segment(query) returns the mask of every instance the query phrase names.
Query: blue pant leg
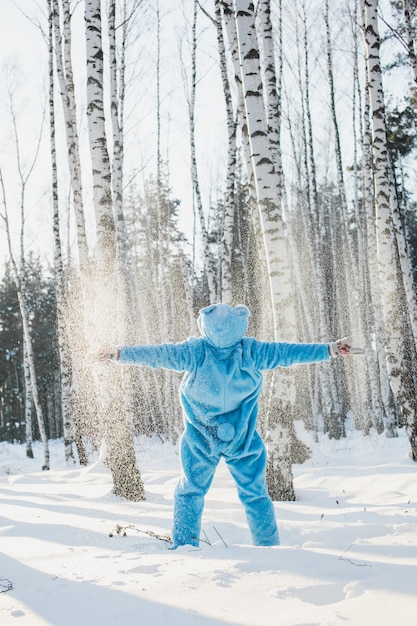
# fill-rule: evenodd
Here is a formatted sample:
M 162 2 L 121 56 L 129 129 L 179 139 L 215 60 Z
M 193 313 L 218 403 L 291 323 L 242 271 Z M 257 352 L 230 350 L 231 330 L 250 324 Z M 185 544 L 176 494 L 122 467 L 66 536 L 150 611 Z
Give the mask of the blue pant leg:
M 267 456 L 265 446 L 259 434 L 255 431 L 253 439 L 248 449 L 243 451 L 237 456 L 228 456 L 225 460 L 236 483 L 239 497 L 245 508 L 246 514 L 254 545 L 265 546 L 280 545 L 279 536 L 273 504 L 268 492 L 266 482 L 266 466 Z
M 173 547 L 188 544 L 198 546 L 201 528 L 201 521 L 204 504 L 204 498 L 212 482 L 220 456 L 210 454 L 209 447 L 196 444 L 186 431 L 182 437 L 180 445 L 180 454 L 182 470 L 181 477 L 174 494 L 174 516 L 172 537 Z

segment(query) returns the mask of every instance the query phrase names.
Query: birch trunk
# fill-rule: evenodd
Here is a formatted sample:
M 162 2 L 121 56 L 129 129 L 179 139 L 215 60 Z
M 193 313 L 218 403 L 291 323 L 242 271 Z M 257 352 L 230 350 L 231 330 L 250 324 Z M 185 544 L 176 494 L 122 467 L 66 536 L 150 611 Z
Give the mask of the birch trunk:
M 50 466 L 49 445 L 47 436 L 44 416 L 41 403 L 39 397 L 36 373 L 28 313 L 25 301 L 24 282 L 24 270 L 19 270 L 13 254 L 9 223 L 5 188 L 1 168 L 0 171 L 0 181 L 4 210 L 3 220 L 5 228 L 11 265 L 11 273 L 16 289 L 23 330 L 24 350 L 27 362 L 27 367 L 29 372 L 30 386 L 33 403 L 37 417 L 37 421 L 44 451 L 44 461 L 43 470 L 49 470 Z M 20 249 L 24 248 L 22 241 Z M 23 232 L 21 229 L 21 236 Z
M 243 88 L 241 77 L 240 59 L 238 47 L 238 42 L 234 9 L 233 0 L 219 0 L 221 8 L 224 23 L 227 34 L 229 53 L 232 60 L 234 79 L 237 92 L 236 115 L 240 129 L 248 180 L 252 198 L 256 201 L 254 189 L 254 173 L 252 167 L 251 154 L 245 110 L 245 106 Z
M 311 244 L 313 248 L 312 255 L 311 272 L 314 277 L 314 287 L 312 301 L 317 302 L 317 322 L 318 334 L 315 339 L 311 334 L 310 340 L 328 341 L 331 334 L 330 330 L 328 305 L 329 300 L 326 296 L 325 278 L 323 264 L 324 257 L 322 253 L 322 234 L 320 230 L 320 219 L 318 201 L 318 192 L 311 106 L 310 91 L 310 66 L 308 32 L 305 2 L 303 0 L 303 22 L 305 105 L 306 129 L 306 161 L 305 165 L 306 173 L 306 180 L 303 184 L 307 187 L 308 205 L 307 228 L 304 241 L 312 240 Z M 332 392 L 339 386 L 335 375 L 334 368 L 318 368 L 317 376 L 319 383 L 320 395 L 324 421 L 324 431 L 336 436 L 336 431 L 341 429 L 340 420 L 341 416 L 337 414 L 338 403 L 332 402 Z
M 75 220 L 79 268 L 79 274 L 73 269 L 72 276 L 67 276 L 67 310 L 65 322 L 67 327 L 67 338 L 70 345 L 71 393 L 73 435 L 77 448 L 80 463 L 87 464 L 87 458 L 82 436 L 87 434 L 92 441 L 96 436 L 92 426 L 95 421 L 97 399 L 92 400 L 94 386 L 90 369 L 83 361 L 83 355 L 88 346 L 86 336 L 90 333 L 86 323 L 86 311 L 89 307 L 87 295 L 90 280 L 89 253 L 85 221 L 79 140 L 77 128 L 77 110 L 72 63 L 72 14 L 69 0 L 52 0 L 56 69 L 63 110 L 73 208 Z M 89 402 L 85 401 L 85 396 L 89 394 Z M 68 259 L 72 252 L 68 249 Z
M 281 152 L 281 91 L 283 66 L 282 61 L 282 0 L 279 1 L 279 40 L 280 45 L 279 66 L 279 76 L 277 79 L 275 57 L 275 40 L 271 16 L 271 0 L 260 0 L 258 10 L 258 14 L 259 28 L 262 35 L 261 39 L 263 54 L 262 53 L 263 60 L 265 83 L 265 94 L 269 142 L 272 155 L 272 159 L 279 184 L 277 191 L 277 197 L 283 199 L 285 194 Z
M 12 272 L 16 286 L 20 311 L 22 319 L 23 332 L 26 351 L 27 364 L 29 372 L 31 393 L 33 402 L 35 409 L 39 431 L 43 447 L 44 455 L 44 464 L 42 467 L 43 470 L 50 470 L 50 464 L 49 444 L 46 429 L 45 420 L 39 396 L 34 357 L 32 346 L 32 342 L 28 317 L 24 300 L 24 294 L 21 281 L 16 266 L 12 260 Z
M 233 5 L 240 66 L 240 81 L 243 89 L 245 110 L 245 120 L 248 131 L 251 161 L 248 173 L 254 172 L 254 183 L 259 215 L 260 226 L 264 244 L 268 271 L 270 294 L 273 316 L 274 337 L 283 339 L 295 336 L 295 322 L 287 242 L 281 209 L 281 198 L 276 195 L 279 184 L 279 176 L 274 167 L 273 154 L 269 140 L 260 66 L 260 55 L 255 25 L 254 6 L 250 0 L 234 0 Z M 294 374 L 290 371 L 284 371 L 282 375 L 275 374 L 275 381 L 272 386 L 269 404 L 268 425 L 266 438 L 269 452 L 267 474 L 268 486 L 272 499 L 295 500 L 292 471 L 293 421 L 293 406 L 295 398 Z
M 237 209 L 235 184 L 236 176 L 236 135 L 237 127 L 227 69 L 227 58 L 222 26 L 220 0 L 215 0 L 215 23 L 216 27 L 220 66 L 226 110 L 227 131 L 228 141 L 226 184 L 223 221 L 222 255 L 221 266 L 221 285 L 222 303 L 233 304 L 232 258 L 234 235 L 235 213 Z
M 26 455 L 29 458 L 33 458 L 33 436 L 32 431 L 33 427 L 32 422 L 32 397 L 30 379 L 30 375 L 25 347 L 25 343 L 23 341 L 23 362 L 24 384 L 24 402 L 25 424 Z
M 395 236 L 396 246 L 400 267 L 403 286 L 407 303 L 407 308 L 414 346 L 417 346 L 417 304 L 413 276 L 413 270 L 407 248 L 405 227 L 403 225 L 400 213 L 400 208 L 395 185 L 393 179 L 393 172 L 389 160 L 390 184 L 391 188 L 390 192 L 391 206 L 391 211 Z
M 200 226 L 201 235 L 204 259 L 204 265 L 210 303 L 214 303 L 217 298 L 217 290 L 214 278 L 214 271 L 209 249 L 209 238 L 205 220 L 198 173 L 196 150 L 195 131 L 195 108 L 197 77 L 196 52 L 197 54 L 197 27 L 198 1 L 194 0 L 193 7 L 192 37 L 191 60 L 191 79 L 190 92 L 187 98 L 189 122 L 190 144 L 191 174 L 193 187 L 194 199 Z
M 403 10 L 404 20 L 406 35 L 406 42 L 408 50 L 408 54 L 410 62 L 414 77 L 414 82 L 417 83 L 417 59 L 414 40 L 414 35 L 411 18 L 411 9 L 409 0 L 403 0 Z
M 55 44 L 56 67 L 63 107 L 71 185 L 73 197 L 77 236 L 78 250 L 81 270 L 85 271 L 88 265 L 88 247 L 85 223 L 79 142 L 77 127 L 77 112 L 71 55 L 71 14 L 69 0 L 61 0 L 63 26 L 61 32 L 60 7 L 59 0 L 52 0 Z
M 416 391 L 411 371 L 406 362 L 407 346 L 404 345 L 404 330 L 402 322 L 402 308 L 407 305 L 400 296 L 401 291 L 397 281 L 393 226 L 391 210 L 391 192 L 385 121 L 385 110 L 379 51 L 380 45 L 377 17 L 378 4 L 376 0 L 363 0 L 365 49 L 369 86 L 371 117 L 373 163 L 374 167 L 375 213 L 378 248 L 379 273 L 383 309 L 386 331 L 386 358 L 391 387 L 396 397 L 406 423 L 413 459 L 417 462 L 417 412 Z
M 111 171 L 106 139 L 103 88 L 103 59 L 101 13 L 100 0 L 85 0 L 86 41 L 87 51 L 87 110 L 89 139 L 93 181 L 93 197 L 96 221 L 97 253 L 96 303 L 96 328 L 101 345 L 117 343 L 114 325 L 113 304 L 118 291 L 115 279 L 115 256 L 116 252 L 115 229 L 112 201 Z M 100 367 L 99 382 L 102 400 L 101 415 L 104 432 L 106 459 L 112 474 L 115 494 L 130 500 L 142 500 L 144 496 L 143 484 L 137 467 L 131 429 L 124 410 L 121 379 L 120 372 L 110 367 Z
M 364 428 L 367 434 L 372 428 L 381 433 L 386 427 L 388 432 L 395 433 L 395 425 L 390 404 L 391 397 L 385 359 L 381 357 L 384 349 L 383 336 L 383 323 L 380 296 L 378 288 L 378 272 L 375 253 L 376 247 L 376 235 L 374 225 L 371 153 L 369 119 L 369 98 L 367 90 L 363 93 L 359 71 L 358 6 L 356 2 L 352 23 L 353 51 L 354 55 L 353 76 L 353 110 L 354 170 L 354 194 L 355 214 L 358 232 L 358 257 L 360 264 L 360 283 L 363 289 L 364 298 L 363 307 L 367 313 L 364 317 L 365 331 L 364 343 L 369 381 L 369 397 L 367 407 L 367 412 L 364 416 Z M 359 167 L 358 147 L 362 145 L 361 160 L 363 167 Z M 377 350 L 375 345 L 376 337 L 379 338 Z M 362 210 L 359 199 L 361 190 Z
M 0 170 L 0 184 L 4 211 L 3 218 L 11 266 L 11 274 L 16 287 L 19 308 L 21 316 L 28 371 L 29 375 L 32 398 L 44 451 L 44 464 L 42 469 L 50 470 L 49 447 L 45 419 L 40 402 L 30 329 L 29 317 L 25 300 L 25 239 L 24 235 L 26 219 L 25 210 L 27 184 L 32 173 L 38 157 L 42 132 L 39 133 L 37 145 L 33 159 L 28 165 L 24 165 L 20 150 L 21 145 L 15 108 L 14 95 L 9 87 L 6 92 L 9 97 L 16 153 L 17 172 L 20 186 L 20 242 L 20 268 L 18 266 L 13 253 L 12 246 L 5 186 L 1 169 Z
M 54 255 L 54 271 L 56 287 L 56 303 L 57 329 L 60 364 L 61 407 L 64 435 L 65 457 L 67 461 L 74 460 L 72 447 L 73 439 L 73 430 L 71 416 L 71 374 L 67 328 L 65 320 L 68 313 L 66 293 L 66 282 L 62 256 L 60 229 L 57 164 L 56 155 L 55 126 L 54 77 L 53 50 L 53 13 L 51 0 L 48 2 L 49 16 L 49 104 L 50 126 L 50 137 L 52 176 L 53 233 Z
M 325 1 L 325 13 L 327 68 L 330 93 L 330 105 L 335 144 L 335 157 L 338 187 L 339 213 L 339 226 L 335 232 L 337 252 L 334 256 L 334 264 L 336 268 L 335 278 L 337 291 L 338 315 L 339 332 L 344 335 L 353 333 L 357 341 L 362 343 L 364 337 L 363 322 L 360 305 L 361 297 L 358 264 L 358 259 L 355 253 L 350 229 L 348 228 L 349 214 L 345 186 L 339 125 L 336 107 L 336 94 L 334 82 L 333 55 L 329 15 L 329 0 Z M 366 408 L 366 390 L 365 386 L 366 378 L 362 374 L 360 361 L 348 360 L 343 363 L 343 370 L 341 370 L 342 386 L 349 390 L 349 405 L 358 420 Z
M 125 95 L 126 87 L 125 81 L 126 67 L 126 46 L 128 27 L 133 14 L 127 15 L 125 1 L 123 5 L 120 44 L 120 61 L 118 62 L 117 54 L 116 25 L 116 0 L 109 0 L 108 7 L 108 24 L 111 104 L 110 105 L 113 141 L 112 168 L 112 180 L 113 212 L 115 217 L 116 241 L 116 264 L 118 284 L 118 297 L 120 336 L 124 342 L 128 340 L 129 330 L 131 326 L 131 293 L 130 295 L 127 256 L 127 237 L 124 213 L 123 182 L 124 178 L 124 139 L 123 135 Z

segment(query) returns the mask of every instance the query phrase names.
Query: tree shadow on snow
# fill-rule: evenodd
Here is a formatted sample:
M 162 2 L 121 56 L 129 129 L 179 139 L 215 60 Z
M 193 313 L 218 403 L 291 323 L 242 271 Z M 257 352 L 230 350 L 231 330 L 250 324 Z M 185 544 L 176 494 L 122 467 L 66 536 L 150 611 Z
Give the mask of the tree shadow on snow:
M 146 595 L 146 589 L 138 590 L 138 595 L 101 585 L 99 580 L 70 580 L 60 576 L 56 577 L 27 566 L 14 559 L 0 555 L 0 570 L 2 577 L 6 577 L 13 583 L 13 590 L 8 592 L 7 601 L 0 610 L 0 623 L 9 624 L 16 617 L 26 617 L 28 623 L 35 624 L 36 616 L 49 623 L 64 626 L 95 624 L 102 626 L 113 626 L 117 624 L 125 626 L 136 626 L 140 624 L 156 624 L 169 623 L 184 626 L 231 626 L 230 622 L 207 617 L 194 611 L 188 611 L 159 602 L 150 601 L 140 595 Z

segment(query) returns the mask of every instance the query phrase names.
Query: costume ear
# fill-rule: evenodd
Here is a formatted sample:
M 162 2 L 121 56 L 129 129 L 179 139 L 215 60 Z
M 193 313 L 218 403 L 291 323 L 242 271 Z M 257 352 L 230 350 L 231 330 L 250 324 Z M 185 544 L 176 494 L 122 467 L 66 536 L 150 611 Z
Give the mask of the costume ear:
M 208 306 L 203 308 L 199 311 L 200 315 L 204 315 L 208 314 L 214 310 L 216 306 L 215 304 Z
M 242 317 L 249 318 L 250 314 L 250 310 L 244 305 L 237 305 L 234 309 L 239 316 L 240 317 Z

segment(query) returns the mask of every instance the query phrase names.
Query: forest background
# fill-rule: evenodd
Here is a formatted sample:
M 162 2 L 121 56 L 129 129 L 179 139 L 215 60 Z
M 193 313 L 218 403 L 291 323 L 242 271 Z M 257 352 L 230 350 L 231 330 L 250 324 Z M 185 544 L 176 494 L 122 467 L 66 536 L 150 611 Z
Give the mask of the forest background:
M 365 358 L 281 372 L 266 378 L 259 425 L 269 446 L 268 485 L 274 499 L 294 499 L 291 465 L 308 457 L 308 449 L 295 438 L 293 418 L 302 419 L 308 430 L 340 439 L 351 429 L 397 436 L 398 428 L 406 428 L 413 458 L 417 460 L 417 310 L 414 290 L 417 265 L 416 178 L 414 169 L 416 134 L 415 89 L 417 66 L 414 48 L 417 2 L 342 1 L 337 3 L 275 0 L 235 1 L 62 0 L 2 2 L 1 7 L 2 84 L 1 91 L 1 253 L 4 266 L 0 288 L 0 440 L 25 442 L 30 457 L 34 437 L 43 441 L 45 470 L 49 468 L 48 439 L 63 437 L 67 461 L 85 464 L 99 447 L 112 472 L 115 493 L 133 500 L 143 498 L 139 459 L 135 459 L 132 436 L 145 433 L 176 441 L 181 431 L 177 373 L 98 366 L 92 357 L 102 344 L 178 342 L 195 333 L 198 309 L 212 302 L 246 303 L 252 311 L 250 333 L 266 340 L 329 341 L 350 333 L 367 350 Z

